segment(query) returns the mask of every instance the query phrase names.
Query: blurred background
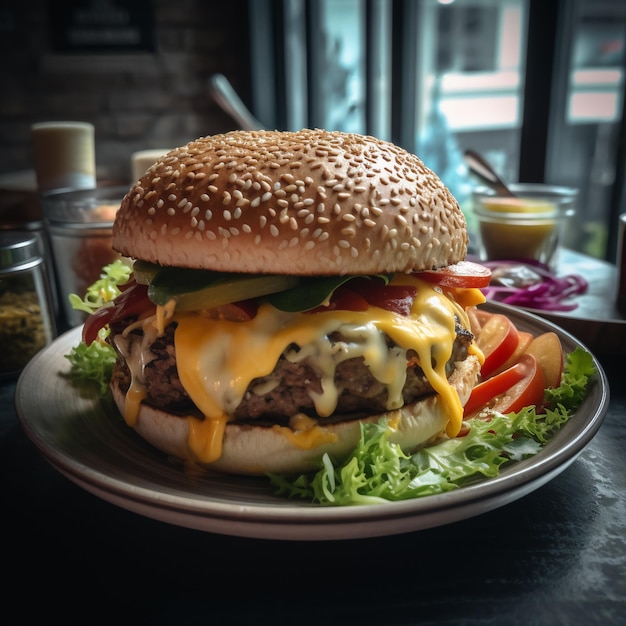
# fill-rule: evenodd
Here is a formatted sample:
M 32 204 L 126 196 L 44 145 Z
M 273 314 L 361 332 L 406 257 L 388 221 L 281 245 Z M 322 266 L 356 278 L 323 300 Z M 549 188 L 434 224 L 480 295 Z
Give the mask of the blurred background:
M 315 127 L 368 133 L 394 142 L 419 155 L 450 187 L 471 220 L 470 191 L 475 184 L 462 159 L 464 149 L 481 151 L 507 181 L 540 182 L 579 187 L 577 223 L 566 244 L 593 257 L 615 261 L 618 213 L 626 211 L 624 181 L 626 166 L 625 66 L 626 2 L 621 0 L 184 0 L 4 0 L 0 5 L 0 45 L 4 60 L 0 68 L 0 210 L 20 211 L 34 189 L 31 124 L 42 121 L 79 120 L 94 124 L 98 184 L 131 183 L 131 154 L 137 150 L 173 148 L 199 136 L 230 130 L 238 125 L 211 97 L 210 80 L 216 72 L 224 75 L 263 126 L 282 130 Z

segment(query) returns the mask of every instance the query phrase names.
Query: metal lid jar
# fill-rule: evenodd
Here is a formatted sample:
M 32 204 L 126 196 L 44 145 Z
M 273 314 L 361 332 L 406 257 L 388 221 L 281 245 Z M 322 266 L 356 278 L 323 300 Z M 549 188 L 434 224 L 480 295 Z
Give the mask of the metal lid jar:
M 2 359 L 0 359 L 0 377 L 5 378 L 17 375 L 30 359 L 42 348 L 51 342 L 55 335 L 55 328 L 50 286 L 37 238 L 32 234 L 7 231 L 0 233 L 0 346 L 2 346 Z

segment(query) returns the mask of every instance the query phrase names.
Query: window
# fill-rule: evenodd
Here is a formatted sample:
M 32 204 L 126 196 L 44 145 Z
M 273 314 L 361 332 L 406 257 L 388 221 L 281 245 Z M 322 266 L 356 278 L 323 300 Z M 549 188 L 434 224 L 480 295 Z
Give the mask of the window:
M 308 126 L 367 133 L 390 140 L 419 155 L 445 181 L 460 202 L 472 229 L 470 190 L 474 183 L 463 161 L 462 152 L 469 147 L 484 154 L 505 179 L 576 186 L 580 189 L 578 217 L 583 226 L 575 229 L 567 245 L 593 255 L 613 259 L 612 225 L 623 210 L 624 146 L 624 34 L 626 30 L 626 4 L 619 0 L 576 0 L 572 2 L 548 2 L 536 0 L 251 0 L 251 45 L 253 69 L 253 107 L 255 115 L 269 127 L 291 129 Z

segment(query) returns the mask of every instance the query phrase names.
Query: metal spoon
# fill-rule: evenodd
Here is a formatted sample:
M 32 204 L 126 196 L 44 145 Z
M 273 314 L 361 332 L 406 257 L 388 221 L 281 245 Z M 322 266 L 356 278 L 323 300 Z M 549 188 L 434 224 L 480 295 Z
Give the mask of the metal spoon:
M 515 195 L 494 170 L 490 164 L 478 153 L 472 150 L 466 150 L 464 153 L 464 159 L 471 171 L 496 192 L 497 195 L 507 197 L 515 197 Z
M 218 74 L 211 75 L 210 84 L 210 88 L 211 94 L 218 105 L 238 123 L 241 129 L 246 130 L 259 130 L 264 128 L 263 124 L 255 118 L 247 108 L 226 77 L 222 74 Z

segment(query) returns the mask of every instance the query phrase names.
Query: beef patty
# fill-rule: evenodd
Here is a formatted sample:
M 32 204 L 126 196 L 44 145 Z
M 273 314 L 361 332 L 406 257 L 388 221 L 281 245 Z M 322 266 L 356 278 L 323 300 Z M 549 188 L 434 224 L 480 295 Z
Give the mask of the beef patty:
M 239 421 L 271 419 L 273 423 L 287 423 L 289 418 L 298 413 L 317 416 L 311 394 L 322 392 L 320 374 L 309 360 L 295 361 L 287 357 L 287 353 L 297 350 L 297 346 L 291 346 L 280 358 L 272 374 L 252 380 L 232 419 Z M 164 334 L 150 346 L 151 357 L 144 369 L 144 382 L 147 392 L 144 402 L 173 414 L 186 415 L 197 413 L 197 409 L 180 382 L 176 366 L 174 343 L 175 322 L 167 326 Z M 361 356 L 340 362 L 335 369 L 335 383 L 340 391 L 335 419 L 387 412 L 387 387 L 373 376 Z M 424 396 L 433 393 L 432 387 L 414 357 L 415 353 L 408 351 L 406 355 L 407 364 L 406 377 L 402 393 L 406 405 Z M 453 372 L 455 362 L 466 359 L 473 335 L 457 323 L 452 355 L 446 366 L 447 376 Z M 124 359 L 119 355 L 112 379 L 126 392 L 130 384 L 130 373 Z M 127 337 L 130 342 L 140 342 L 142 338 L 141 330 L 133 330 Z M 118 324 L 112 324 L 110 340 L 114 346 L 113 338 L 124 329 Z M 333 345 L 343 340 L 339 332 L 328 337 Z M 388 350 L 401 350 L 387 337 Z

